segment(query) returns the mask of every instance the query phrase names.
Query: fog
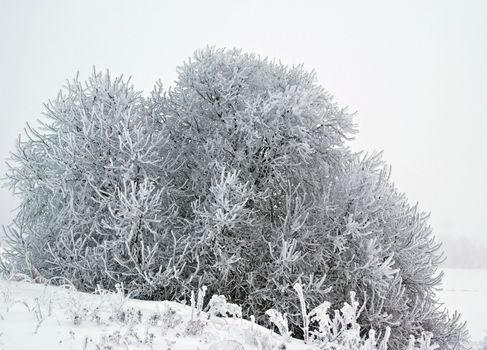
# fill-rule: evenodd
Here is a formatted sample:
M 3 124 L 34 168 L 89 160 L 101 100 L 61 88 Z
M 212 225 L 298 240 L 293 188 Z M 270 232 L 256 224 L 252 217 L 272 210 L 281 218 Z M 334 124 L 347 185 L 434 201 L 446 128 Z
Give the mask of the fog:
M 487 1 L 410 1 L 406 2 L 364 1 L 329 2 L 325 1 L 179 1 L 89 1 L 77 2 L 55 1 L 3 1 L 0 5 L 0 160 L 6 159 L 26 122 L 32 123 L 41 116 L 42 104 L 55 96 L 67 78 L 73 78 L 79 70 L 81 78 L 86 78 L 93 68 L 131 76 L 136 88 L 148 91 L 159 77 L 168 87 L 176 77 L 176 68 L 196 50 L 208 44 L 220 47 L 237 47 L 292 64 L 304 63 L 306 68 L 316 70 L 320 84 L 333 94 L 339 104 L 358 112 L 356 119 L 360 132 L 349 145 L 355 150 L 384 150 L 384 157 L 392 166 L 392 179 L 412 202 L 419 202 L 421 208 L 431 213 L 431 225 L 451 258 L 445 262 L 451 266 L 487 267 L 482 255 L 487 253 L 487 234 L 484 219 L 487 209 L 487 188 L 484 183 L 487 178 L 487 85 Z M 6 188 L 0 191 L 0 225 L 11 221 L 15 200 Z M 0 172 L 5 173 L 7 166 L 1 161 Z

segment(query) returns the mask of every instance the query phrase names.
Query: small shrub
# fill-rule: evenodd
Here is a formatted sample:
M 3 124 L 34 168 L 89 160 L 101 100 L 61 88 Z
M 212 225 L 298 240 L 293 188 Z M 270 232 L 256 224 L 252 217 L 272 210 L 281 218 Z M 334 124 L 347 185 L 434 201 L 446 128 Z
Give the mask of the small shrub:
M 289 341 L 291 334 L 290 329 L 289 331 L 288 321 L 286 317 L 287 315 L 286 314 L 282 315 L 281 313 L 276 310 L 272 309 L 266 311 L 266 314 L 269 318 L 271 323 L 277 327 L 279 331 L 280 335 L 284 337 L 286 341 Z
M 207 322 L 203 320 L 199 319 L 194 319 L 196 320 L 189 320 L 186 325 L 184 332 L 185 335 L 193 336 L 202 335 L 207 325 Z
M 236 318 L 242 318 L 242 311 L 240 306 L 231 303 L 227 303 L 225 296 L 221 295 L 213 295 L 210 300 L 207 307 L 208 309 L 208 317 L 213 316 L 211 315 L 218 316 L 226 317 L 228 316 Z

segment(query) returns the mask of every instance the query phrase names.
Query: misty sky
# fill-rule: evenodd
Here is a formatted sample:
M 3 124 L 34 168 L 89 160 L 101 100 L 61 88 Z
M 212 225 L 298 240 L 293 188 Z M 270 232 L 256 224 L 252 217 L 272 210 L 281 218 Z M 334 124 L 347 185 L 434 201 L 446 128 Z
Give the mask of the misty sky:
M 176 67 L 189 57 L 195 49 L 209 45 L 240 48 L 278 59 L 287 64 L 304 63 L 306 68 L 316 70 L 320 84 L 333 94 L 339 104 L 359 113 L 356 118 L 360 132 L 350 146 L 357 150 L 385 150 L 384 157 L 392 166 L 392 179 L 411 201 L 420 203 L 421 208 L 432 213 L 431 223 L 438 238 L 459 244 L 467 239 L 472 247 L 487 246 L 487 186 L 487 23 L 487 1 L 261 1 L 38 1 L 0 0 L 0 160 L 6 159 L 26 122 L 32 122 L 40 117 L 43 103 L 54 97 L 67 78 L 73 78 L 78 70 L 84 80 L 95 65 L 98 69 L 109 69 L 114 74 L 130 75 L 137 89 L 148 91 L 159 77 L 168 87 L 176 77 Z M 15 201 L 8 190 L 0 189 L 0 225 L 10 222 Z M 6 167 L 2 160 L 0 170 L 4 174 Z

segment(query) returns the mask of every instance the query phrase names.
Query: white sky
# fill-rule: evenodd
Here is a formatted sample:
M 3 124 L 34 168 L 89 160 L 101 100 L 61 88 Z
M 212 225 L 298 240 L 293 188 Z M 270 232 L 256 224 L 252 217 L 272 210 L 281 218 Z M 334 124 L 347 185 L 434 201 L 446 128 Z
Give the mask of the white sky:
M 276 1 L 30 1 L 0 0 L 0 160 L 6 159 L 26 121 L 36 121 L 42 110 L 42 103 L 55 96 L 66 79 L 74 77 L 78 70 L 85 79 L 95 64 L 98 69 L 110 69 L 111 73 L 130 75 L 137 88 L 148 92 L 159 77 L 168 86 L 176 77 L 175 68 L 195 50 L 208 44 L 220 47 L 235 47 L 280 59 L 287 64 L 304 63 L 306 67 L 317 71 L 320 84 L 332 93 L 340 104 L 358 112 L 357 121 L 360 133 L 352 144 L 353 149 L 385 149 L 385 158 L 393 167 L 393 180 L 413 202 L 418 201 L 423 209 L 432 212 L 432 224 L 438 237 L 445 240 L 454 237 L 487 244 L 487 230 L 484 222 L 487 215 L 487 111 L 487 1 Z M 5 188 L 0 193 L 0 224 L 8 224 L 15 201 Z M 4 173 L 6 168 L 2 161 L 0 172 Z

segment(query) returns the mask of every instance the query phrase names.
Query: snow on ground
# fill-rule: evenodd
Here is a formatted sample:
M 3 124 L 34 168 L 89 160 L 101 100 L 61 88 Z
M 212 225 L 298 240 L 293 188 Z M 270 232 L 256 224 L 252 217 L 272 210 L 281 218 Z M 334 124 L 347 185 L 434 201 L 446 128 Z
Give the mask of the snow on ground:
M 191 307 L 172 302 L 154 302 L 129 299 L 121 293 L 110 293 L 104 292 L 94 295 L 76 292 L 68 288 L 50 287 L 38 284 L 0 280 L 0 349 L 12 350 L 51 349 L 113 350 L 120 349 L 170 349 L 174 350 L 191 349 L 209 350 L 258 349 L 278 349 L 284 342 L 283 338 L 269 330 L 242 319 L 209 317 L 204 312 L 197 318 L 195 310 L 193 316 Z M 470 333 L 476 347 L 481 344 L 487 330 L 487 270 L 473 270 L 445 269 L 443 289 L 440 293 L 440 298 L 450 310 L 455 309 L 462 313 L 462 319 L 467 321 Z M 286 344 L 287 349 L 305 350 L 305 346 L 299 339 Z
M 156 302 L 128 299 L 120 293 L 103 293 L 96 295 L 81 293 L 66 289 L 22 282 L 0 281 L 0 349 L 17 350 L 40 349 L 69 349 L 98 350 L 133 349 L 164 349 L 179 350 L 188 349 L 214 350 L 277 349 L 284 343 L 284 338 L 269 330 L 242 319 L 209 317 L 204 312 L 198 318 L 195 311 L 193 317 L 191 307 L 172 302 Z M 285 345 L 287 349 L 304 349 L 305 345 L 300 340 L 293 340 Z
M 481 341 L 487 334 L 487 269 L 444 269 L 444 274 L 442 290 L 439 294 L 441 300 L 449 310 L 458 310 L 462 315 L 462 319 L 467 322 L 472 341 L 477 342 Z

